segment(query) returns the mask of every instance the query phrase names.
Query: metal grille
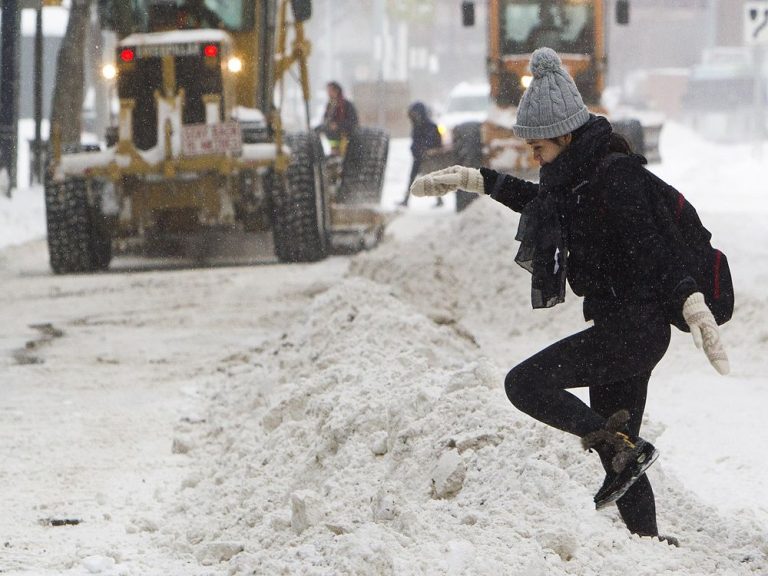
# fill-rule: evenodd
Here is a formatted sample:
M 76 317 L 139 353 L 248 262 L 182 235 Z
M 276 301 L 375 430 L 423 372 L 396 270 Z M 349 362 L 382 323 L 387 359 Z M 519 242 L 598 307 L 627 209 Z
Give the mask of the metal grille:
M 130 98 L 135 100 L 135 107 L 133 113 L 133 126 L 134 144 L 138 149 L 147 150 L 156 145 L 158 140 L 157 127 L 157 108 L 155 100 L 155 91 L 162 92 L 163 81 L 162 74 L 162 59 L 158 57 L 146 57 L 137 59 L 133 68 L 122 72 L 118 78 L 118 92 L 121 98 Z M 182 120 L 183 124 L 205 123 L 205 107 L 202 95 L 211 94 L 222 94 L 222 80 L 219 57 L 208 58 L 201 56 L 178 56 L 175 60 L 177 90 L 184 88 L 185 96 Z
M 135 106 L 133 112 L 133 133 L 135 146 L 142 150 L 146 150 L 154 146 L 157 142 L 157 112 L 154 94 L 162 89 L 162 63 L 160 58 L 143 58 L 137 61 L 132 70 L 121 73 L 118 78 L 118 92 L 121 98 L 131 98 L 135 100 Z
M 205 108 L 202 96 L 208 94 L 222 94 L 222 82 L 218 57 L 212 58 L 190 56 L 176 57 L 176 73 L 177 87 L 185 90 L 185 102 L 182 122 L 186 124 L 205 123 Z

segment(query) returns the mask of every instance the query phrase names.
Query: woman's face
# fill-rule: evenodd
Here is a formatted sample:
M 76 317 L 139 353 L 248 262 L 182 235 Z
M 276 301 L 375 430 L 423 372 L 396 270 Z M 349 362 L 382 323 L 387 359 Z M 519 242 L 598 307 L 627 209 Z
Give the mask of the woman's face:
M 534 158 L 541 166 L 553 162 L 557 157 L 571 142 L 571 134 L 552 139 L 534 139 L 526 140 L 526 143 L 531 147 Z

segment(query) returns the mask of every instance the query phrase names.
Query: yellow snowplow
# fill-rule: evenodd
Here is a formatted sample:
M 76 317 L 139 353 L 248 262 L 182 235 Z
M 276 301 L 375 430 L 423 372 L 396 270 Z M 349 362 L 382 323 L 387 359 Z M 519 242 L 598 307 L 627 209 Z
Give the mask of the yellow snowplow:
M 213 229 L 271 232 L 276 257 L 283 262 L 312 262 L 326 257 L 339 239 L 344 246 L 369 247 L 378 242 L 385 221 L 379 209 L 389 137 L 383 130 L 361 127 L 351 136 L 346 157 L 329 160 L 316 133 L 308 126 L 309 94 L 307 62 L 311 47 L 302 25 L 311 15 L 311 0 L 133 0 L 103 0 L 98 3 L 102 28 L 115 33 L 114 61 L 105 65 L 104 76 L 111 86 L 114 120 L 101 147 L 65 149 L 52 131 L 52 155 L 45 186 L 50 264 L 56 274 L 107 269 L 115 246 L 139 244 L 151 238 L 182 238 Z M 306 130 L 289 134 L 284 130 L 280 107 L 287 74 L 296 68 L 304 99 L 307 122 Z

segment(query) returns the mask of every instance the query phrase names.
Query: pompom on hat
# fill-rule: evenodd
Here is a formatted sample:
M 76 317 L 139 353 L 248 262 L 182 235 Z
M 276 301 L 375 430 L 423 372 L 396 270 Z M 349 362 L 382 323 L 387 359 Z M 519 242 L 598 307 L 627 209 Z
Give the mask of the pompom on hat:
M 590 115 L 572 78 L 564 68 L 558 54 L 550 48 L 542 47 L 533 52 L 530 63 L 530 70 L 533 76 L 531 83 L 524 93 L 518 106 L 516 122 L 512 129 L 516 136 L 523 139 L 542 139 L 555 138 L 572 132 L 586 123 Z

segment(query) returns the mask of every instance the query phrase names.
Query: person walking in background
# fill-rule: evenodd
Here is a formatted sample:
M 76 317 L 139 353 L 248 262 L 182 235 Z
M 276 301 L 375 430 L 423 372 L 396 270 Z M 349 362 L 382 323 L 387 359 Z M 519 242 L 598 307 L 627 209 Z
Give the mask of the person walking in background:
M 699 287 L 680 261 L 658 226 L 647 188 L 649 175 L 644 168 L 645 158 L 632 154 L 625 139 L 614 132 L 608 120 L 589 113 L 575 84 L 553 49 L 541 48 L 533 53 L 530 66 L 533 79 L 519 103 L 514 133 L 527 142 L 541 167 L 539 184 L 484 168 L 479 169 L 456 166 L 417 178 L 410 191 L 417 196 L 439 196 L 457 189 L 487 195 L 521 214 L 517 237 L 521 244 L 515 260 L 532 274 L 532 307 L 547 308 L 564 301 L 566 280 L 575 294 L 583 297 L 584 317 L 595 324 L 548 347 L 511 369 L 504 382 L 507 395 L 513 405 L 541 422 L 580 437 L 584 448 L 596 451 L 605 470 L 605 480 L 593 499 L 598 509 L 614 502 L 630 532 L 676 543 L 673 537 L 659 536 L 653 491 L 645 472 L 659 454 L 652 444 L 639 436 L 651 371 L 665 354 L 669 343 L 671 314 L 681 314 L 698 344 L 702 342 L 708 360 L 723 375 L 729 371 L 728 357 L 720 341 L 718 327 Z M 588 387 L 589 405 L 566 389 Z M 608 155 L 621 156 L 609 164 L 601 164 Z
M 399 205 L 404 207 L 408 205 L 410 194 L 410 188 L 419 173 L 423 160 L 430 151 L 442 149 L 442 138 L 437 126 L 431 119 L 426 104 L 418 101 L 411 104 L 408 109 L 408 116 L 411 123 L 411 143 L 412 165 L 406 195 Z M 443 205 L 443 199 L 438 196 L 435 207 Z
M 358 125 L 358 116 L 355 106 L 345 98 L 341 85 L 333 80 L 326 85 L 328 99 L 321 128 L 330 142 L 332 154 L 344 154 L 346 143 L 352 133 Z

